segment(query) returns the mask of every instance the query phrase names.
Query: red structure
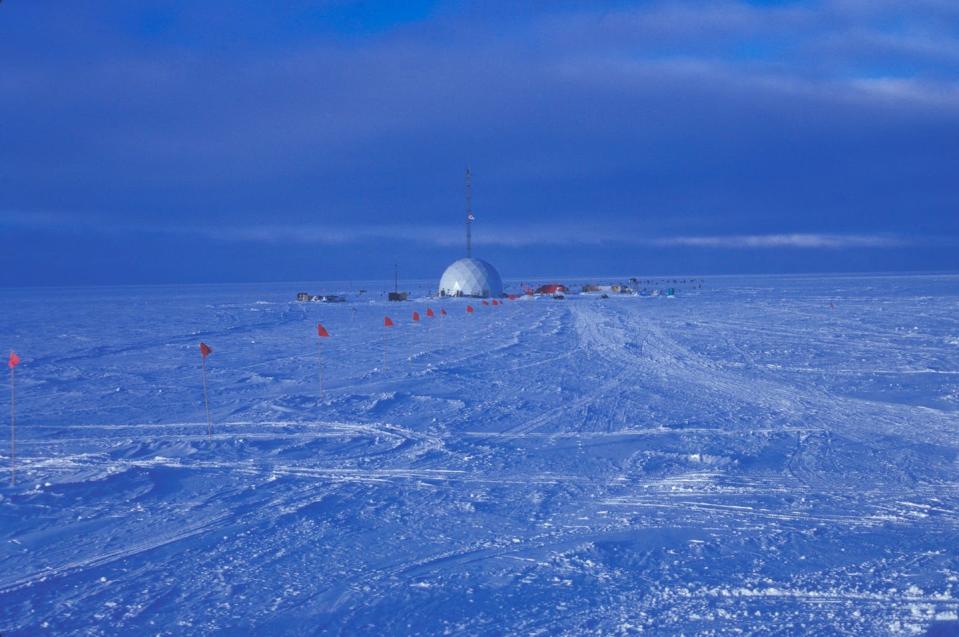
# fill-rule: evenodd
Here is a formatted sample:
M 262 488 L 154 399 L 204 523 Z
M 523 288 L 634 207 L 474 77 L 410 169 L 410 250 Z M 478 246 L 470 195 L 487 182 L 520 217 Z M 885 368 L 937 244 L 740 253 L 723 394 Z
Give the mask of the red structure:
M 536 291 L 537 294 L 544 294 L 548 295 L 568 293 L 568 288 L 562 284 L 554 283 L 550 283 L 540 286 Z

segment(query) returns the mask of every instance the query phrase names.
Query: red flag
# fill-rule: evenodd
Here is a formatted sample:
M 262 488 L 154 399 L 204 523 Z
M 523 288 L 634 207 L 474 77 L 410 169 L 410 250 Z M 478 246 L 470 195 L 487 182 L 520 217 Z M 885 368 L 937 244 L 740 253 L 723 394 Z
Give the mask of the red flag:
M 317 326 L 317 332 L 319 337 L 329 337 L 329 334 L 327 330 L 322 324 L 318 323 Z
M 467 305 L 466 312 L 468 313 L 472 313 L 474 312 L 474 308 L 470 305 Z
M 200 352 L 202 357 L 205 358 L 212 353 L 213 349 L 203 342 L 202 341 L 199 345 Z
M 384 326 L 387 327 L 392 327 L 395 325 L 394 324 L 391 318 L 385 315 L 384 320 Z
M 447 312 L 446 312 L 445 308 L 441 308 L 441 310 L 440 311 L 442 316 L 447 316 Z
M 482 303 L 485 306 L 489 306 L 489 302 L 485 300 L 483 300 Z
M 494 299 L 492 302 L 492 305 L 496 306 L 500 304 L 499 303 L 498 301 Z
M 412 320 L 414 321 L 418 321 L 420 320 L 420 316 L 418 312 L 417 311 L 413 311 L 412 316 Z
M 11 351 L 9 356 L 8 365 L 11 369 L 18 365 L 21 361 L 20 357 L 16 353 Z
M 435 316 L 434 311 L 430 308 L 428 306 L 426 313 L 427 316 L 429 317 L 433 317 Z

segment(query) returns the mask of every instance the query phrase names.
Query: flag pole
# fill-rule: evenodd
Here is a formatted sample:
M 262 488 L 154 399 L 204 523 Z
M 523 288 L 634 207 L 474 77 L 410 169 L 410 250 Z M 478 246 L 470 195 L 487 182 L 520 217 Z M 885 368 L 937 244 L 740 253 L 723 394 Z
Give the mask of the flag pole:
M 325 401 L 324 374 L 322 356 L 322 342 L 323 338 L 328 338 L 330 335 L 328 331 L 321 323 L 317 323 L 317 353 L 318 369 L 319 383 L 321 394 L 321 401 Z
M 318 337 L 317 344 L 318 361 L 319 375 L 319 382 L 321 393 L 321 401 L 325 401 L 325 394 L 324 381 L 322 359 L 322 347 L 321 342 Z
M 446 309 L 441 307 L 438 320 L 440 321 L 439 326 L 440 350 L 442 351 L 445 347 L 445 329 L 442 324 L 442 320 L 446 315 Z
M 201 356 L 203 387 L 205 411 L 208 424 L 208 439 L 212 439 L 212 421 L 209 408 L 207 382 L 207 373 L 205 365 L 205 356 Z
M 413 353 L 411 352 L 408 356 L 408 372 L 410 376 L 412 376 L 413 370 Z M 418 311 L 413 311 L 412 318 L 414 325 L 420 322 L 420 317 Z
M 390 328 L 394 327 L 394 324 L 392 320 L 389 316 L 384 316 L 384 327 L 387 328 L 387 333 L 384 339 L 383 344 L 383 366 L 384 372 L 387 368 L 387 350 L 390 343 L 390 335 L 389 337 Z
M 12 364 L 10 367 L 11 391 L 11 484 L 16 486 L 16 449 L 15 426 L 16 421 L 15 398 L 15 368 Z

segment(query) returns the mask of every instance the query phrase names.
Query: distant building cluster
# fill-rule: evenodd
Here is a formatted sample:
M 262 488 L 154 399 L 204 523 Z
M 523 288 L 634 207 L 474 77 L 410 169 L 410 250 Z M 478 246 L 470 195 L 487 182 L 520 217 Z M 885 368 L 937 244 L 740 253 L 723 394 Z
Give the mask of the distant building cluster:
M 346 297 L 341 295 L 335 295 L 331 294 L 327 295 L 312 295 L 306 292 L 299 292 L 296 297 L 297 301 L 304 302 L 315 302 L 338 303 L 346 302 Z

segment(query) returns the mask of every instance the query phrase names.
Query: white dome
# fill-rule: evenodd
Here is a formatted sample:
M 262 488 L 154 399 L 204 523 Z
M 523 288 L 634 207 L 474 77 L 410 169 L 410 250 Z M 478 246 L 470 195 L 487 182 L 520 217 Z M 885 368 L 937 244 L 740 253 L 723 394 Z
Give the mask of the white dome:
M 448 267 L 443 274 L 439 286 L 439 294 L 447 296 L 497 297 L 502 295 L 503 287 L 500 275 L 492 265 L 480 259 L 464 258 L 455 262 Z

